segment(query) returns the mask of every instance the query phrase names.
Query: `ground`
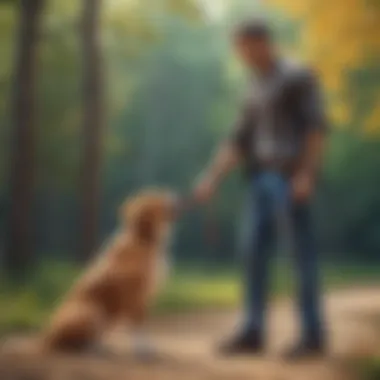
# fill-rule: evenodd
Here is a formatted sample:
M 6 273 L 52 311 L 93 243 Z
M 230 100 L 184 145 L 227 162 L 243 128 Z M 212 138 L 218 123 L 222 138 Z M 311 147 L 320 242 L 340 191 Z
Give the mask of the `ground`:
M 258 358 L 247 357 L 243 358 L 224 360 L 215 355 L 213 348 L 219 339 L 232 331 L 239 317 L 236 312 L 196 312 L 153 318 L 150 329 L 156 345 L 162 353 L 162 360 L 156 363 L 138 363 L 130 356 L 108 359 L 55 357 L 42 359 L 32 355 L 18 354 L 0 356 L 0 379 L 5 380 L 79 380 L 128 379 L 138 380 L 171 379 L 181 380 L 192 379 L 200 380 L 207 379 L 243 380 L 248 379 L 277 380 L 319 380 L 355 378 L 349 358 L 373 354 L 379 346 L 380 338 L 379 320 L 380 312 L 380 288 L 370 287 L 331 292 L 326 298 L 326 308 L 331 351 L 327 358 L 299 363 L 286 363 L 279 359 L 280 350 L 294 340 L 297 335 L 295 314 L 290 300 L 282 300 L 274 303 L 270 311 L 270 330 L 268 354 L 264 357 Z M 114 340 L 113 344 L 116 351 L 122 343 L 120 338 Z

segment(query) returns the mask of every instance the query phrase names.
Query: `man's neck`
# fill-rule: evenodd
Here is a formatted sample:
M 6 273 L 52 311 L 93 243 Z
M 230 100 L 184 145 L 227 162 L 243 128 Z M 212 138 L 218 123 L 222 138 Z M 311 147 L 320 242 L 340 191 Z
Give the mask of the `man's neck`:
M 276 69 L 278 65 L 278 59 L 274 56 L 272 56 L 262 62 L 255 67 L 255 70 L 259 76 L 264 77 L 271 75 Z

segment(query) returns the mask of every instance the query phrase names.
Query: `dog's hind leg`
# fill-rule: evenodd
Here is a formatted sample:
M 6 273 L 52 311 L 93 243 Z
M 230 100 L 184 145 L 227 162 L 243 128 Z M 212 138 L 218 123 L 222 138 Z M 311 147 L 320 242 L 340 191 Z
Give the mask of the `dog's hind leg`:
M 90 304 L 75 304 L 65 308 L 57 317 L 50 328 L 46 333 L 44 339 L 44 345 L 48 351 L 58 351 L 78 353 L 87 351 L 99 338 L 101 332 L 104 327 L 104 317 L 100 310 L 95 306 Z

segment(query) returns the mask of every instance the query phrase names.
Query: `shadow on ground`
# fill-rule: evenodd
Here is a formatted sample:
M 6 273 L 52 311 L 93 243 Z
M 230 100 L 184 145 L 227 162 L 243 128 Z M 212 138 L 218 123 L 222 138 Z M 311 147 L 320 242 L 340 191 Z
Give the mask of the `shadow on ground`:
M 287 363 L 281 360 L 279 354 L 284 347 L 292 341 L 297 334 L 293 305 L 288 301 L 282 301 L 273 305 L 270 315 L 270 334 L 267 356 L 258 358 L 246 357 L 231 359 L 222 359 L 213 352 L 212 346 L 233 327 L 238 319 L 235 312 L 212 312 L 196 313 L 157 318 L 150 327 L 151 333 L 156 341 L 156 345 L 163 354 L 159 362 L 140 362 L 127 355 L 99 359 L 94 357 L 43 357 L 18 353 L 0 355 L 0 380 L 120 380 L 124 379 L 139 380 L 185 380 L 189 379 L 200 380 L 250 380 L 254 379 L 267 380 L 363 380 L 372 379 L 370 372 L 357 371 L 356 363 L 367 360 L 380 353 L 380 288 L 354 289 L 333 293 L 326 297 L 327 313 L 331 351 L 327 357 L 318 359 L 295 363 Z M 121 345 L 123 338 L 119 337 L 113 342 L 115 349 Z

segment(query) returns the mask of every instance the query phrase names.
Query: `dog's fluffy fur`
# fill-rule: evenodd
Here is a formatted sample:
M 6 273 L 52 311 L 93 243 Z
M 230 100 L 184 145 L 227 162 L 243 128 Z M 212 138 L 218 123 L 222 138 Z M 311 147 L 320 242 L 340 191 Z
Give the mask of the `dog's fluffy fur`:
M 173 195 L 163 191 L 147 191 L 127 201 L 120 209 L 121 225 L 119 231 L 109 243 L 101 254 L 74 286 L 54 315 L 50 325 L 43 335 L 42 344 L 44 352 L 84 350 L 90 348 L 100 339 L 101 334 L 121 323 L 129 323 L 136 328 L 142 325 L 146 317 L 149 305 L 157 287 L 157 266 L 164 258 L 170 227 L 174 214 L 174 199 Z

